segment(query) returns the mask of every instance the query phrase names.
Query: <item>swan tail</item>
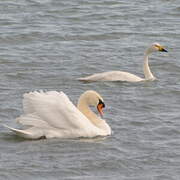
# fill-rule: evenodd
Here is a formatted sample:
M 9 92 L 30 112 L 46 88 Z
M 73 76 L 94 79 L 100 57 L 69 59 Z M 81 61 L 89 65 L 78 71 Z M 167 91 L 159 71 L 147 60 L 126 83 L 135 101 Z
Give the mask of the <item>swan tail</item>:
M 28 129 L 24 130 L 17 129 L 10 127 L 5 124 L 2 125 L 7 128 L 16 134 L 17 136 L 22 137 L 28 139 L 39 139 L 43 137 L 44 137 L 44 133 L 40 130 L 35 127 L 32 127 Z
M 85 77 L 83 78 L 78 78 L 77 80 L 85 82 L 92 81 Z
M 97 76 L 99 75 L 96 74 L 88 76 L 85 77 L 79 78 L 77 80 L 85 82 L 87 82 L 100 81 L 101 79 L 102 78 Z

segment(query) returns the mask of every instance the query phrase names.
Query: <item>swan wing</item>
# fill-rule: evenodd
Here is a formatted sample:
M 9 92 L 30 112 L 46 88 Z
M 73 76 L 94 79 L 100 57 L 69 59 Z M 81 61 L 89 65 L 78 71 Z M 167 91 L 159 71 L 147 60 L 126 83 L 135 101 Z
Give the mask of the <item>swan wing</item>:
M 34 114 L 26 114 L 19 116 L 21 117 L 16 118 L 17 123 L 21 124 L 25 126 L 28 126 L 33 127 L 33 126 L 41 128 L 49 128 L 49 124 L 45 121 L 41 119 L 38 115 L 35 114 L 37 113 L 32 113 Z
M 17 120 L 20 124 L 27 125 L 35 127 L 44 128 L 51 128 L 59 130 L 70 131 L 74 131 L 80 130 L 86 132 L 93 132 L 91 131 L 97 132 L 98 128 L 93 125 L 73 104 L 69 99 L 66 94 L 62 92 L 52 91 L 44 92 L 40 92 L 34 91 L 36 92 L 31 92 L 24 95 L 23 103 L 24 115 L 19 117 Z

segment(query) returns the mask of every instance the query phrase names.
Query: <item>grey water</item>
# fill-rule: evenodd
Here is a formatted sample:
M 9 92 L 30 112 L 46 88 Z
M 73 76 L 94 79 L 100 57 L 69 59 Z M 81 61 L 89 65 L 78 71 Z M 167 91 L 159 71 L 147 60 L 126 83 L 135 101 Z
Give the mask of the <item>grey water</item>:
M 46 179 L 51 180 L 57 179 L 68 180 L 110 180 L 180 180 L 180 175 L 180 4 L 179 0 L 128 0 L 124 1 L 112 0 L 63 0 L 59 1 L 51 0 L 0 0 L 0 126 L 0 180 Z M 1 125 L 4 124 L 14 127 L 20 127 L 15 123 L 15 118 L 22 114 L 22 102 L 23 94 L 35 90 L 54 90 L 66 92 L 75 105 L 81 93 L 89 89 L 97 90 L 103 97 L 106 105 L 104 117 L 113 130 L 113 134 L 105 138 L 81 139 L 75 140 L 45 139 L 32 141 L 19 138 Z M 151 55 L 149 60 L 152 71 L 157 80 L 152 82 L 131 83 L 113 82 L 84 83 L 77 81 L 77 78 L 99 72 L 103 72 L 111 70 L 121 70 L 130 72 L 143 77 L 142 67 L 144 51 L 152 42 L 159 42 L 168 50 L 168 54 L 158 52 Z

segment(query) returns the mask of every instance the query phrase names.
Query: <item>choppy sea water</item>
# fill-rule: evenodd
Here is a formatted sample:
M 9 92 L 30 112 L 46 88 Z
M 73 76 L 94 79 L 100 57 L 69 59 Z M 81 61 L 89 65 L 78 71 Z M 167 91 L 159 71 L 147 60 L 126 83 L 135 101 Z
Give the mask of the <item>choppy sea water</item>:
M 45 179 L 52 180 L 56 179 L 71 180 L 77 179 L 88 180 L 99 180 L 104 179 L 119 180 L 180 180 L 180 174 L 180 62 L 180 5 L 179 0 L 156 0 L 148 1 L 142 0 L 138 1 L 90 0 L 62 1 L 48 0 L 23 0 L 7 1 L 0 0 L 0 103 L 0 116 L 1 124 L 5 123 L 14 127 L 18 127 L 14 120 L 22 113 L 22 94 L 34 90 L 51 90 L 64 91 L 76 105 L 79 95 L 89 88 L 98 91 L 103 97 L 106 104 L 105 118 L 113 130 L 113 135 L 106 138 L 83 139 L 75 140 L 45 139 L 34 141 L 28 141 L 17 137 L 0 125 L 0 179 L 19 179 Z M 144 50 L 153 42 L 158 42 L 165 46 L 169 53 L 154 53 L 150 58 L 151 69 L 158 80 L 153 82 L 132 83 L 110 82 L 82 83 L 75 79 L 98 72 L 112 70 L 121 70 L 128 71 L 143 77 L 142 68 Z

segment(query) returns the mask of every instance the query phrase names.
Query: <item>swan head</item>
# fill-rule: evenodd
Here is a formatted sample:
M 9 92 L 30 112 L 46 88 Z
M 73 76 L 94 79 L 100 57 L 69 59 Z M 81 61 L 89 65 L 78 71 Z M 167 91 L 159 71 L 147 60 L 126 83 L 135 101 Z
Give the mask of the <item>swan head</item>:
M 97 109 L 100 115 L 103 116 L 103 109 L 105 106 L 105 104 L 102 97 L 97 92 L 92 90 L 87 90 L 89 91 L 85 91 L 80 97 L 78 103 L 78 107 L 83 103 L 84 105 L 84 103 L 89 106 L 93 106 L 97 107 Z
M 147 54 L 151 54 L 150 53 L 159 51 L 164 52 L 168 52 L 163 46 L 158 43 L 153 43 L 146 51 Z

